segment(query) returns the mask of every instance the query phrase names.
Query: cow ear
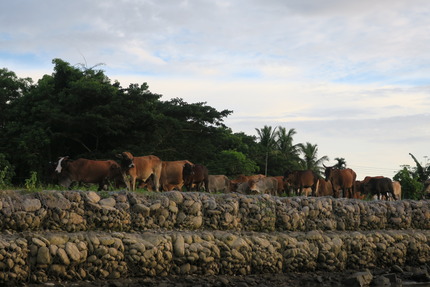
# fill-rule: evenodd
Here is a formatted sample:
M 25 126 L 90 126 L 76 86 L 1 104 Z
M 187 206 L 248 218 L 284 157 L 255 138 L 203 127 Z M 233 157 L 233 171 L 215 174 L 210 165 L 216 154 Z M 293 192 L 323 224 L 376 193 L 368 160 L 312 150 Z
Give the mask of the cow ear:
M 116 154 L 117 159 L 118 158 L 122 158 L 122 154 Z

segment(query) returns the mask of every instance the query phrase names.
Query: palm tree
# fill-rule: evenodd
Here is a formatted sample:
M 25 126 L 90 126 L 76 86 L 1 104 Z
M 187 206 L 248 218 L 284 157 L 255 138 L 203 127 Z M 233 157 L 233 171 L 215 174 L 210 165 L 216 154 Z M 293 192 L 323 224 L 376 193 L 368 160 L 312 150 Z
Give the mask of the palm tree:
M 344 158 L 340 158 L 336 157 L 334 160 L 338 161 L 337 162 L 335 165 L 335 167 L 337 167 L 339 169 L 345 169 L 346 167 L 346 162 Z
M 318 154 L 318 149 L 317 144 L 314 145 L 308 142 L 305 143 L 307 144 L 301 144 L 303 143 L 298 144 L 300 151 L 303 155 L 302 164 L 303 164 L 302 168 L 305 169 L 309 169 L 321 174 L 322 167 L 321 166 L 324 162 L 329 160 L 328 156 L 324 156 L 318 159 L 317 152 Z
M 257 134 L 258 132 L 259 143 L 262 145 L 265 152 L 265 176 L 267 176 L 268 160 L 269 151 L 273 149 L 273 148 L 276 143 L 275 138 L 277 134 L 276 131 L 277 127 L 276 126 L 273 130 L 271 126 L 266 126 L 266 125 L 261 129 L 256 128 Z
M 277 149 L 286 160 L 289 166 L 287 167 L 292 170 L 296 168 L 298 163 L 301 161 L 300 156 L 300 151 L 297 143 L 295 146 L 293 143 L 293 136 L 298 132 L 293 128 L 289 129 L 287 133 L 286 127 L 278 127 L 277 136 Z

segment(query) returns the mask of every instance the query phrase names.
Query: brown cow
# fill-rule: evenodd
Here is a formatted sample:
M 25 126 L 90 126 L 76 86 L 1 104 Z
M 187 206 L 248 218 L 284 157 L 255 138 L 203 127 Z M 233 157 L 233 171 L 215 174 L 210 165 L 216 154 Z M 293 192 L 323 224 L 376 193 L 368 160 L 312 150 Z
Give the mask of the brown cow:
M 359 199 L 364 200 L 366 197 L 366 195 L 361 193 L 361 186 L 363 183 L 363 181 L 356 180 L 355 183 L 353 197 L 355 199 Z
M 331 182 L 326 180 L 322 178 L 319 178 L 318 181 L 318 187 L 316 193 L 317 196 L 333 196 L 333 192 Z
M 277 195 L 280 196 L 284 193 L 285 189 L 285 185 L 286 186 L 284 181 L 284 177 L 282 176 L 275 176 L 274 179 L 275 177 L 278 183 L 277 191 Z
M 250 180 L 259 180 L 260 178 L 264 178 L 265 176 L 261 174 L 258 174 L 254 175 L 247 176 L 243 175 L 239 175 L 237 178 L 230 181 L 230 191 L 232 192 L 236 192 L 238 187 L 241 183 L 246 182 Z
M 120 166 L 115 161 L 111 160 L 102 161 L 96 160 L 92 160 L 80 158 L 76 160 L 70 160 L 68 156 L 59 158 L 55 171 L 59 176 L 59 184 L 64 187 L 69 188 L 73 182 L 82 183 L 89 183 L 98 184 L 99 186 L 98 190 L 101 190 L 112 180 L 117 187 L 121 182 L 121 175 Z
M 343 197 L 352 198 L 354 193 L 354 189 L 356 178 L 356 174 L 353 170 L 348 168 L 346 169 L 339 169 L 333 166 L 331 167 L 327 167 L 324 165 L 325 169 L 325 173 L 326 179 L 331 181 L 334 197 L 339 197 L 339 192 L 342 191 Z
M 208 191 L 211 193 L 219 192 L 223 192 L 225 193 L 230 191 L 230 181 L 228 177 L 224 175 L 209 175 L 208 178 Z
M 180 161 L 162 161 L 162 168 L 160 180 L 160 185 L 164 191 L 170 191 L 176 188 L 181 191 L 184 184 L 183 175 L 183 169 L 186 163 L 192 165 L 194 164 L 187 160 L 182 160 Z
M 316 195 L 316 190 L 318 179 L 318 177 L 313 170 L 297 170 L 293 171 L 287 170 L 284 175 L 284 181 L 286 181 L 289 185 L 293 187 L 294 190 L 299 190 L 299 195 L 303 195 L 304 188 L 311 188 L 312 197 Z
M 394 181 L 392 182 L 394 194 L 397 199 L 400 200 L 402 199 L 402 194 L 401 185 L 399 181 Z M 390 196 L 390 200 L 395 198 L 391 198 Z
M 145 183 L 152 174 L 155 191 L 160 191 L 160 177 L 161 173 L 162 165 L 161 159 L 154 155 L 135 157 L 129 152 L 124 152 L 117 155 L 121 162 L 121 169 L 126 183 L 129 190 L 136 190 L 136 182 L 139 180 Z
M 207 191 L 209 190 L 208 185 L 208 170 L 205 166 L 198 164 L 191 165 L 191 164 L 186 163 L 183 168 L 183 176 L 184 184 L 185 188 L 189 191 L 194 190 L 200 191 L 204 187 L 206 192 Z

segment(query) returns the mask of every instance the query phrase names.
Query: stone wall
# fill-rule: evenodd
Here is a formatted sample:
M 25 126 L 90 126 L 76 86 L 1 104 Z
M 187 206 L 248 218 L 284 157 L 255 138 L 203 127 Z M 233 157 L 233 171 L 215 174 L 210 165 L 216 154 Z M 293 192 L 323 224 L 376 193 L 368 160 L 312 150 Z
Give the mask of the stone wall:
M 407 200 L 390 202 L 335 199 L 330 197 L 312 198 L 299 197 L 283 198 L 268 196 L 249 196 L 237 194 L 216 194 L 171 192 L 146 194 L 119 192 L 104 198 L 93 192 L 65 191 L 46 191 L 38 193 L 2 192 L 0 196 L 0 282 L 45 282 L 49 280 L 88 280 L 145 276 L 164 276 L 168 274 L 223 274 L 240 275 L 264 273 L 277 273 L 290 271 L 337 270 L 426 264 L 430 262 L 430 201 L 413 201 Z

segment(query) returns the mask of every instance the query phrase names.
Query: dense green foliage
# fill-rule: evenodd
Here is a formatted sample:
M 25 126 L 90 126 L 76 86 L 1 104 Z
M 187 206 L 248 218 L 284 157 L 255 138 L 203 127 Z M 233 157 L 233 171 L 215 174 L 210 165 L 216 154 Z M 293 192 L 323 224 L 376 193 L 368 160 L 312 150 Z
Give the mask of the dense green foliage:
M 5 183 L 12 182 L 22 184 L 36 172 L 40 182 L 49 182 L 53 168 L 52 164 L 58 157 L 67 155 L 72 158 L 113 159 L 116 153 L 128 151 L 136 155 L 154 154 L 165 160 L 176 160 L 185 159 L 208 166 L 211 174 L 225 174 L 231 176 L 239 174 L 264 173 L 266 168 L 268 175 L 280 175 L 288 168 L 297 168 L 301 166 L 300 149 L 293 142 L 294 128 L 288 134 L 285 128 L 273 129 L 269 145 L 261 137 L 259 142 L 256 137 L 240 133 L 233 133 L 222 121 L 233 112 L 229 110 L 218 111 L 203 102 L 189 104 L 178 98 L 162 101 L 162 95 L 151 92 L 147 84 L 132 84 L 125 88 L 118 82 L 113 82 L 100 70 L 72 66 L 61 59 L 53 59 L 54 69 L 52 75 L 45 75 L 35 84 L 29 79 L 20 79 L 12 72 L 5 69 L 0 69 L 0 156 L 0 168 Z
M 207 166 L 211 174 L 224 174 L 231 177 L 241 174 L 263 173 L 272 176 L 283 175 L 286 170 L 311 169 L 321 174 L 323 163 L 329 159 L 325 156 L 318 157 L 318 146 L 309 142 L 295 144 L 293 140 L 296 130 L 291 128 L 265 126 L 260 129 L 256 128 L 258 136 L 250 136 L 243 133 L 234 133 L 224 123 L 224 119 L 233 113 L 229 110 L 218 111 L 204 102 L 188 103 L 181 99 L 162 100 L 162 95 L 151 92 L 147 84 L 132 84 L 123 88 L 119 82 L 113 82 L 100 70 L 71 65 L 60 59 L 53 59 L 54 68 L 52 75 L 44 75 L 36 84 L 29 78 L 21 79 L 6 68 L 0 70 L 0 186 L 15 184 L 33 186 L 37 183 L 51 183 L 54 162 L 61 156 L 80 157 L 91 159 L 115 159 L 115 154 L 128 150 L 136 156 L 155 154 L 163 160 L 178 160 L 187 159 Z M 418 167 L 416 173 L 401 170 L 397 176 L 408 196 L 414 198 L 422 178 L 429 175 L 430 171 Z M 340 166 L 347 166 L 343 158 L 335 158 Z

